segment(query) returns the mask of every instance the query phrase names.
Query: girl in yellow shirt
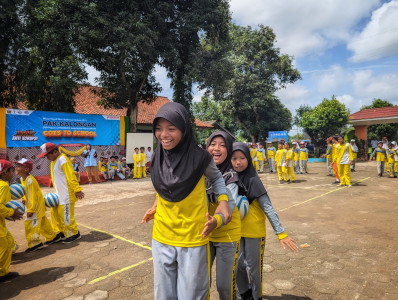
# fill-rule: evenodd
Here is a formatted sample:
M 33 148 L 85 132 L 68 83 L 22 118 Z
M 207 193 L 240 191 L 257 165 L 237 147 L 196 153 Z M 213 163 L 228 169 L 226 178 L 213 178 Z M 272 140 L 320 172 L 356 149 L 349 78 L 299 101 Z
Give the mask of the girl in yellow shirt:
M 236 206 L 236 200 L 238 193 L 238 187 L 237 183 L 239 179 L 237 173 L 233 170 L 231 162 L 233 141 L 230 135 L 223 131 L 216 131 L 208 137 L 206 147 L 208 152 L 212 155 L 215 162 L 222 175 L 227 188 L 229 208 L 233 213 L 231 222 L 224 226 L 211 232 L 210 237 L 210 243 L 211 265 L 212 266 L 216 257 L 216 280 L 217 290 L 219 294 L 219 300 L 225 300 L 236 299 L 236 290 L 235 286 L 236 266 L 239 248 L 239 243 L 241 236 L 241 221 L 239 212 Z M 214 212 L 218 206 L 216 199 L 209 181 L 206 179 L 207 192 L 207 196 L 210 202 L 209 207 L 210 215 Z
M 172 102 L 164 105 L 160 108 L 153 122 L 153 130 L 158 141 L 158 145 L 151 162 L 151 179 L 157 193 L 157 197 L 153 206 L 146 212 L 141 223 L 154 219 L 152 238 L 152 248 L 154 271 L 154 289 L 155 299 L 209 299 L 209 277 L 210 271 L 209 235 L 212 230 L 229 222 L 231 215 L 228 205 L 227 192 L 223 178 L 212 157 L 207 151 L 198 147 L 195 142 L 188 112 L 181 104 Z M 205 176 L 209 181 L 219 204 L 212 217 L 208 212 L 208 203 L 206 195 Z
M 262 276 L 263 254 L 265 245 L 266 227 L 266 216 L 267 216 L 280 241 L 283 248 L 288 247 L 294 252 L 298 250 L 296 242 L 286 234 L 272 205 L 268 195 L 256 171 L 252 165 L 249 149 L 244 143 L 237 142 L 233 144 L 232 164 L 234 169 L 239 174 L 239 195 L 246 195 L 250 203 L 248 213 L 242 221 L 240 248 L 238 260 L 237 281 L 237 286 L 243 300 L 252 297 L 256 299 L 262 298 Z

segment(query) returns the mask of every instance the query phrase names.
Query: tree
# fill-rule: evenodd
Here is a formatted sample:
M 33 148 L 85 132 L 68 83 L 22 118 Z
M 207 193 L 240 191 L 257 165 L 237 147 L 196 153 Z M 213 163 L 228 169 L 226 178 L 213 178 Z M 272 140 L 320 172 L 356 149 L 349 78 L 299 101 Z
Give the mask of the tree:
M 229 54 L 229 58 L 233 66 L 233 74 L 232 79 L 228 81 L 227 91 L 221 99 L 225 104 L 227 115 L 231 116 L 240 126 L 244 134 L 254 142 L 265 139 L 268 131 L 273 130 L 289 130 L 291 126 L 292 117 L 290 112 L 280 101 L 275 95 L 276 91 L 284 87 L 288 83 L 292 83 L 301 78 L 299 71 L 292 66 L 292 59 L 288 55 L 280 54 L 280 49 L 275 47 L 275 35 L 271 28 L 260 25 L 258 30 L 250 27 L 242 27 L 235 25 L 231 25 L 230 34 L 232 42 L 232 49 Z
M 368 132 L 368 139 L 369 141 L 374 138 L 381 140 L 381 138 L 385 136 L 386 137 L 390 140 L 397 138 L 398 126 L 398 124 L 378 124 L 376 125 L 370 125 L 367 130 Z M 378 99 L 373 99 L 372 104 L 366 106 L 362 106 L 360 110 L 386 107 L 393 106 L 393 104 L 386 100 Z
M 18 91 L 18 98 L 14 101 L 24 101 L 29 109 L 57 111 L 74 112 L 74 98 L 79 86 L 88 77 L 82 65 L 82 61 L 73 45 L 73 29 L 70 25 L 68 13 L 57 1 L 30 1 L 24 2 L 19 11 L 20 30 L 17 44 L 18 48 L 14 48 L 14 55 L 18 56 L 15 61 L 14 70 L 11 75 L 16 83 L 8 89 Z
M 315 147 L 319 147 L 328 137 L 336 134 L 340 134 L 345 130 L 349 120 L 349 111 L 342 102 L 336 99 L 334 94 L 330 100 L 325 98 L 322 102 L 311 110 L 304 113 L 299 124 L 311 138 Z
M 308 105 L 304 105 L 306 104 L 302 105 L 299 105 L 301 106 L 297 109 L 296 110 L 296 114 L 293 120 L 293 124 L 298 125 L 299 125 L 302 117 L 306 112 L 311 112 L 312 108 Z

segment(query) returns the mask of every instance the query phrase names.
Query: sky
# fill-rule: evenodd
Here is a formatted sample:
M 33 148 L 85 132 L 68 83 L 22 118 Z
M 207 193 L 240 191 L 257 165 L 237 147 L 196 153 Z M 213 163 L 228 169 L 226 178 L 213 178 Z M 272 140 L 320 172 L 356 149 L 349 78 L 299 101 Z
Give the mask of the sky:
M 305 104 L 314 107 L 325 98 L 329 99 L 334 95 L 349 108 L 351 113 L 358 111 L 361 106 L 370 104 L 374 98 L 381 98 L 398 106 L 398 0 L 387 1 L 375 0 L 263 0 L 231 0 L 230 5 L 233 22 L 238 25 L 256 27 L 260 24 L 271 27 L 276 34 L 276 46 L 280 48 L 282 53 L 290 55 L 296 68 L 301 72 L 302 79 L 277 92 L 282 103 L 295 115 L 295 111 L 300 105 Z M 164 69 L 157 66 L 155 75 L 163 89 L 161 95 L 172 99 L 173 91 Z M 194 101 L 200 101 L 203 92 L 194 88 Z M 94 85 L 95 70 L 89 69 L 89 81 Z

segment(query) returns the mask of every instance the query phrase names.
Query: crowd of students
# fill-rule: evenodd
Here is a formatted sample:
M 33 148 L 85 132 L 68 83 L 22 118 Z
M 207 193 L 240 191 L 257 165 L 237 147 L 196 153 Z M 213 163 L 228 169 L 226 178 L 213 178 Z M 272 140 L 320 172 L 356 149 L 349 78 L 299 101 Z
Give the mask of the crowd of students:
M 45 201 L 38 183 L 34 177 L 30 174 L 33 168 L 33 162 L 23 158 L 13 164 L 9 161 L 0 158 L 0 282 L 18 276 L 18 272 L 9 272 L 12 253 L 16 251 L 18 247 L 6 225 L 5 218 L 11 218 L 17 221 L 23 217 L 17 209 L 8 208 L 5 204 L 11 200 L 11 192 L 9 184 L 14 175 L 14 169 L 17 175 L 21 176 L 21 183 L 24 189 L 25 193 L 22 200 L 26 207 L 26 215 L 24 223 L 26 240 L 28 247 L 25 252 L 32 252 L 41 249 L 46 245 L 50 245 L 57 242 L 61 242 L 67 244 L 71 243 L 81 238 L 74 216 L 74 209 L 76 201 L 85 197 L 73 170 L 72 163 L 66 155 L 59 152 L 58 147 L 52 143 L 46 143 L 41 146 L 41 153 L 38 157 L 45 157 L 51 161 L 50 171 L 53 184 L 60 204 L 51 208 L 49 221 L 45 214 L 46 210 Z

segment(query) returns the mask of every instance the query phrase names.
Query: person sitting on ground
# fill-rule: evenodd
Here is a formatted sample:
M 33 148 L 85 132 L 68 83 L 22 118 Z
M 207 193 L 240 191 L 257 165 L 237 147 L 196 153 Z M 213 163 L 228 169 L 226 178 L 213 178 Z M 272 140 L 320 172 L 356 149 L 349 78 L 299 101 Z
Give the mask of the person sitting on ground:
M 109 165 L 110 169 L 113 169 L 110 171 L 113 171 L 112 179 L 114 179 L 115 173 L 121 180 L 125 180 L 126 179 L 121 170 L 119 162 L 117 160 L 118 157 L 116 156 L 111 156 L 110 161 L 108 165 Z
M 123 157 L 121 160 L 120 165 L 121 171 L 122 169 L 123 175 L 127 178 L 131 177 L 130 176 L 130 173 L 131 171 L 129 167 L 126 162 L 126 157 Z
M 107 181 L 109 180 L 108 168 L 107 167 L 107 162 L 106 158 L 101 156 L 100 159 L 100 161 L 98 163 L 98 167 L 100 172 L 103 176 L 106 182 Z

